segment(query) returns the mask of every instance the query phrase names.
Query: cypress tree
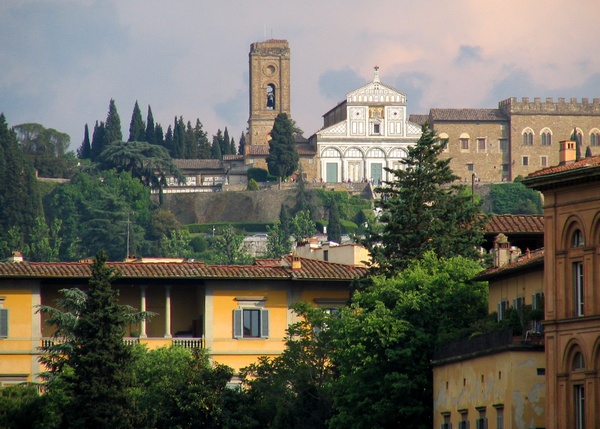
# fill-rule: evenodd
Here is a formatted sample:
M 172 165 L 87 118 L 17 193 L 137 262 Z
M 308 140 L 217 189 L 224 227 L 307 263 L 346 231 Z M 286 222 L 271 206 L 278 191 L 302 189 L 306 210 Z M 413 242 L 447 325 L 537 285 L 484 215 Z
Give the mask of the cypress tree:
M 99 159 L 100 155 L 106 146 L 107 144 L 107 140 L 105 124 L 102 122 L 98 123 L 98 121 L 96 121 L 92 137 L 91 150 L 91 160 L 95 162 Z
M 128 142 L 137 141 L 146 141 L 145 136 L 145 132 L 146 126 L 143 121 L 141 113 L 137 100 L 136 100 L 133 111 L 129 129 L 129 135 Z
M 207 132 L 203 131 L 203 126 L 199 119 L 197 119 L 196 124 L 194 128 L 194 137 L 198 143 L 198 159 L 209 159 L 211 156 L 211 146 L 210 142 L 207 137 Z
M 115 141 L 123 141 L 123 139 L 121 127 L 121 123 L 114 100 L 111 98 L 109 105 L 109 110 L 106 121 L 105 125 L 106 131 L 106 145 L 107 145 Z
M 273 128 L 270 134 L 271 138 L 269 142 L 269 154 L 266 159 L 268 167 L 269 173 L 274 176 L 279 177 L 280 181 L 284 177 L 290 176 L 298 167 L 299 155 L 296 149 L 292 123 L 286 113 L 279 113 L 275 120 Z
M 222 159 L 222 155 L 220 142 L 218 138 L 218 136 L 213 136 L 213 141 L 211 149 L 211 159 Z
M 84 138 L 80 147 L 77 151 L 77 155 L 79 159 L 90 159 L 91 157 L 91 141 L 90 143 L 88 124 L 85 124 L 84 131 Z
M 166 148 L 165 139 L 163 129 L 161 125 L 156 123 L 155 127 L 154 136 L 155 140 L 155 144 L 162 146 Z
M 222 147 L 221 147 L 223 155 L 227 155 L 232 154 L 231 151 L 231 146 L 230 139 L 227 127 L 225 127 L 222 140 Z
M 329 209 L 329 216 L 327 232 L 327 236 L 329 241 L 340 243 L 341 241 L 342 230 L 341 228 L 339 208 L 336 199 L 332 196 L 330 200 Z
M 192 126 L 190 121 L 188 121 L 186 127 L 185 136 L 186 154 L 187 159 L 197 159 L 199 154 L 199 143 L 196 137 L 194 129 Z
M 147 119 L 146 124 L 145 137 L 145 141 L 151 144 L 157 144 L 157 140 L 155 131 L 155 125 L 152 112 L 150 105 L 148 105 Z
M 231 138 L 230 153 L 231 155 L 235 155 L 237 153 L 235 141 L 233 137 Z
M 175 158 L 174 153 L 174 139 L 172 127 L 171 128 L 170 124 L 165 135 L 164 144 L 163 146 L 166 148 L 172 158 Z
M 173 148 L 171 156 L 176 159 L 183 159 L 186 157 L 185 136 L 185 125 L 181 116 L 178 120 L 175 116 L 173 131 Z
M 134 409 L 128 389 L 131 385 L 131 367 L 133 360 L 130 346 L 124 343 L 123 338 L 128 320 L 126 307 L 117 304 L 118 292 L 112 288 L 111 284 L 118 276 L 114 270 L 106 266 L 107 258 L 105 252 L 99 252 L 91 266 L 92 274 L 85 300 L 76 325 L 73 330 L 77 345 L 73 350 L 69 362 L 74 371 L 70 381 L 73 393 L 73 402 L 67 417 L 70 428 L 132 428 L 134 419 Z
M 244 155 L 245 148 L 246 142 L 245 138 L 245 134 L 243 131 L 242 133 L 239 140 L 238 153 L 240 155 Z

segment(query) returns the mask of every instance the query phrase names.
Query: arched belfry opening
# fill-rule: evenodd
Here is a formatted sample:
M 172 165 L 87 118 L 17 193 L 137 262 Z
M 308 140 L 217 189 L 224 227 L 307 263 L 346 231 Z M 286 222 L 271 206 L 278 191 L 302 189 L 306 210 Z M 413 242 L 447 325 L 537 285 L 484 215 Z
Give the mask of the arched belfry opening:
M 269 110 L 275 110 L 276 108 L 276 89 L 274 84 L 268 84 L 266 90 L 266 108 Z

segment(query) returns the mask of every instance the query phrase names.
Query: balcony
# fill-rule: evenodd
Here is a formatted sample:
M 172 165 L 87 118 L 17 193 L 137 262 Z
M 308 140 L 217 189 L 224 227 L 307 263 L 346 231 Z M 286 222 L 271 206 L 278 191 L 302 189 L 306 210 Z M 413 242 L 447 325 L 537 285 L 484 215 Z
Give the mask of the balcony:
M 181 347 L 185 349 L 193 349 L 204 348 L 204 337 L 196 338 L 197 337 L 182 338 L 161 338 L 163 337 L 153 338 L 124 337 L 124 342 L 129 345 L 139 344 L 143 344 L 149 349 L 155 349 L 161 347 L 167 347 L 174 346 Z M 47 347 L 58 342 L 63 342 L 59 339 L 50 337 L 44 337 L 41 341 L 41 347 Z

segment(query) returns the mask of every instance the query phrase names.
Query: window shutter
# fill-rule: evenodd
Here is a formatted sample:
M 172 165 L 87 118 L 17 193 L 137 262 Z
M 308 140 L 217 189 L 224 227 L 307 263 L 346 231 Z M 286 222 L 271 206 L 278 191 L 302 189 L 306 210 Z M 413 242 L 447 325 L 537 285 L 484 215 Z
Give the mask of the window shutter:
M 237 339 L 242 338 L 243 334 L 242 309 L 236 309 L 238 310 L 233 310 L 233 337 Z
M 498 316 L 497 317 L 498 321 L 501 321 L 503 318 L 502 306 L 502 302 L 498 302 L 497 306 L 498 308 L 497 312 Z
M 263 309 L 261 309 L 261 338 L 268 338 L 269 336 L 269 310 Z
M 8 309 L 0 309 L 0 338 L 7 338 L 8 336 Z

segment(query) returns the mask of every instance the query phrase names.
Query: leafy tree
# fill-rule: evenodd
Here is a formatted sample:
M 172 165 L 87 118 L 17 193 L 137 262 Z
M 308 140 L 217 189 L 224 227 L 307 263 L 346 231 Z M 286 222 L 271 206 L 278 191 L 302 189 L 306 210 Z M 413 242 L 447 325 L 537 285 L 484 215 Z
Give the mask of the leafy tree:
M 296 203 L 294 207 L 294 214 L 303 211 L 308 211 L 311 215 L 311 217 L 316 215 L 316 206 L 313 201 L 314 195 L 311 191 L 307 190 L 305 181 L 301 178 L 302 176 L 301 171 L 300 171 L 298 184 L 296 188 L 296 196 L 295 194 Z
M 156 126 L 154 120 L 152 111 L 150 105 L 148 105 L 146 125 L 145 134 L 145 138 L 140 140 L 148 142 L 150 144 L 160 144 L 157 140 L 156 130 Z
M 431 361 L 436 344 L 459 338 L 469 333 L 469 326 L 487 315 L 487 286 L 483 283 L 473 283 L 469 280 L 482 269 L 479 263 L 460 256 L 449 258 L 438 258 L 433 251 L 427 251 L 420 260 L 412 261 L 407 269 L 390 278 L 378 276 L 355 292 L 350 309 L 343 309 L 340 318 L 332 321 L 331 328 L 334 334 L 332 351 L 330 357 L 338 376 L 333 385 L 334 415 L 329 423 L 331 427 L 371 428 L 376 427 L 430 428 L 432 424 L 432 403 L 433 389 Z M 456 317 L 458 308 L 462 316 Z
M 254 405 L 253 414 L 260 427 L 285 428 L 327 428 L 326 422 L 332 415 L 332 402 L 330 386 L 335 377 L 335 371 L 329 358 L 332 346 L 333 332 L 328 328 L 335 317 L 318 308 L 311 308 L 309 304 L 301 302 L 292 305 L 292 309 L 299 317 L 299 321 L 290 325 L 287 330 L 285 339 L 286 347 L 282 354 L 274 358 L 262 357 L 258 363 L 245 368 L 241 371 L 250 401 Z
M 136 100 L 133 111 L 129 129 L 129 135 L 128 142 L 139 141 L 146 141 L 146 126 L 142 118 L 141 111 L 138 104 L 137 100 Z
M 448 257 L 456 255 L 462 255 L 474 258 L 480 257 L 477 250 L 483 239 L 482 226 L 484 220 L 479 214 L 479 207 L 468 194 L 464 185 L 455 184 L 457 177 L 452 172 L 449 166 L 450 159 L 438 159 L 444 147 L 444 143 L 439 141 L 434 132 L 425 124 L 422 130 L 422 135 L 416 144 L 408 149 L 408 156 L 402 161 L 403 167 L 397 170 L 385 169 L 393 175 L 393 180 L 376 189 L 383 197 L 377 204 L 384 210 L 381 219 L 385 225 L 382 233 L 378 233 L 371 229 L 364 243 L 368 248 L 380 272 L 387 272 L 389 276 L 407 267 L 411 260 L 420 258 L 427 250 L 433 250 L 440 256 Z
M 276 222 L 272 227 L 267 226 L 268 235 L 267 240 L 267 253 L 265 257 L 277 259 L 282 257 L 282 256 L 291 252 L 290 234 L 284 230 L 280 222 Z
M 515 181 L 511 183 L 492 184 L 490 187 L 491 212 L 497 214 L 542 214 L 542 207 L 540 193 L 523 185 L 520 180 L 515 179 Z
M 298 168 L 299 156 L 295 144 L 292 121 L 288 117 L 286 113 L 279 113 L 275 120 L 273 128 L 270 134 L 271 138 L 269 142 L 269 154 L 266 159 L 269 173 L 274 176 L 279 177 L 280 182 L 283 177 L 288 177 Z
M 148 237 L 152 240 L 156 240 L 161 238 L 170 236 L 173 231 L 180 231 L 182 227 L 172 211 L 160 208 L 153 211 L 151 217 L 150 225 L 147 232 Z
M 329 208 L 328 225 L 327 232 L 328 236 L 327 237 L 329 241 L 340 243 L 341 241 L 342 230 L 341 227 L 339 209 L 335 198 L 331 198 Z
M 133 370 L 136 381 L 133 393 L 138 409 L 142 410 L 143 419 L 139 424 L 144 427 L 161 429 L 202 427 L 209 428 L 223 427 L 222 422 L 226 419 L 224 407 L 229 391 L 226 386 L 233 374 L 232 369 L 223 365 L 211 364 L 206 350 L 195 349 L 191 351 L 179 347 L 161 348 L 149 351 L 139 346 L 135 351 L 136 359 Z
M 172 230 L 168 236 L 163 236 L 160 240 L 160 246 L 159 248 L 160 256 L 165 257 L 176 257 L 191 258 L 193 251 L 191 247 L 191 239 L 189 231 L 181 229 L 183 230 Z
M 249 180 L 247 187 L 248 190 L 252 191 L 256 191 L 260 189 L 258 184 L 255 179 L 254 180 L 253 178 Z
M 214 241 L 215 257 L 217 263 L 225 265 L 244 265 L 250 263 L 252 258 L 245 252 L 241 246 L 244 238 L 242 235 L 237 235 L 235 229 L 230 225 L 221 231 L 221 235 L 217 236 Z
M 53 427 L 52 415 L 50 416 L 47 398 L 39 394 L 35 386 L 30 386 L 16 385 L 4 387 L 0 390 L 0 422 L 0 427 L 7 429 L 28 429 Z
M 316 233 L 316 229 L 315 224 L 311 219 L 309 211 L 302 211 L 297 213 L 292 220 L 292 234 L 297 242 L 301 242 L 311 237 Z
M 88 125 L 86 124 L 85 123 L 84 132 L 84 138 L 80 147 L 77 151 L 77 157 L 80 159 L 91 159 L 91 143 L 90 141 Z
M 119 117 L 116 106 L 115 102 L 112 98 L 109 103 L 109 110 L 105 124 L 106 134 L 106 139 L 105 144 L 109 144 L 116 141 L 123 141 L 120 117 Z
M 7 232 L 12 228 L 17 226 L 26 238 L 34 228 L 36 218 L 42 216 L 42 206 L 35 173 L 33 166 L 29 163 L 18 144 L 15 132 L 9 129 L 4 115 L 0 113 L 0 241 L 7 241 Z
M 61 243 L 61 239 L 59 235 L 62 223 L 61 219 L 55 218 L 52 227 L 50 229 L 43 218 L 39 217 L 36 220 L 36 224 L 30 236 L 28 249 L 26 251 L 28 259 L 32 261 L 53 262 L 59 261 L 59 255 Z

